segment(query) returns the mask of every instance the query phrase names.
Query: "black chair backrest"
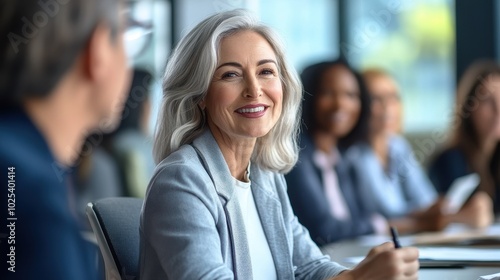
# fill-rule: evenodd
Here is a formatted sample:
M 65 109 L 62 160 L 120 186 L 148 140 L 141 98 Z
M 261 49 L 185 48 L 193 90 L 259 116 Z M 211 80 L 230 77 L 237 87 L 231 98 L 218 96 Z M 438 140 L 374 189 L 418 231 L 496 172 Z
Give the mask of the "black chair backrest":
M 98 220 L 111 252 L 122 279 L 138 279 L 139 273 L 139 236 L 140 214 L 144 199 L 127 197 L 114 197 L 99 200 L 91 206 Z

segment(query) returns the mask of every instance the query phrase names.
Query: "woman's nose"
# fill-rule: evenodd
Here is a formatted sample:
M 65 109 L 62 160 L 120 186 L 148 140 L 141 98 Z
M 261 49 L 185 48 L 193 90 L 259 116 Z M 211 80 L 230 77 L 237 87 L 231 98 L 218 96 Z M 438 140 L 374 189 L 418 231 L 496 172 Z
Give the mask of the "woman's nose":
M 251 77 L 252 78 L 247 78 L 245 82 L 246 84 L 244 92 L 244 97 L 247 98 L 256 98 L 262 95 L 262 90 L 259 82 L 257 78 Z

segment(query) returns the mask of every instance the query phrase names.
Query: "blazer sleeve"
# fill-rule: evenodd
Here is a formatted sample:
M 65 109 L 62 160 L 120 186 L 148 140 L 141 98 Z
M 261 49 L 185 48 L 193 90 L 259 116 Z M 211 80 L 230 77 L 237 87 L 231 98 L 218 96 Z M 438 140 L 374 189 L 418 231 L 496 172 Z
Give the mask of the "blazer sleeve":
M 217 221 L 219 214 L 215 202 L 218 197 L 213 197 L 205 188 L 213 186 L 208 176 L 202 176 L 196 166 L 174 162 L 158 172 L 152 181 L 146 197 L 142 215 L 142 233 L 141 272 L 141 279 L 158 279 L 159 275 L 152 270 L 148 271 L 149 267 L 161 266 L 162 274 L 167 275 L 169 279 L 234 279 L 234 274 L 223 260 L 220 237 L 217 228 Z
M 340 220 L 331 215 L 329 205 L 323 191 L 323 187 L 320 178 L 311 161 L 303 158 L 286 176 L 286 180 L 288 185 L 288 193 L 292 207 L 300 222 L 308 229 L 313 240 L 319 245 L 323 245 L 340 240 L 373 233 L 374 229 L 372 223 L 371 218 L 362 211 L 352 211 L 353 208 L 359 208 L 357 201 L 346 201 L 351 211 L 351 219 L 345 220 Z M 347 186 L 343 189 L 348 189 L 352 186 Z

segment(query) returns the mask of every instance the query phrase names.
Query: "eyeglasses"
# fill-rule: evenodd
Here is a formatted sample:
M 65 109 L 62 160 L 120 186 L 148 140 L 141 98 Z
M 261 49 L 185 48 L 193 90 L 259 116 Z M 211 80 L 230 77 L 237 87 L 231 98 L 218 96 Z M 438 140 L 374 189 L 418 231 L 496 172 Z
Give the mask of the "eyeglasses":
M 153 25 L 149 22 L 139 21 L 132 18 L 130 12 L 127 12 L 127 21 L 124 32 L 123 36 L 125 47 L 126 53 L 129 60 L 132 60 L 138 57 L 146 50 L 152 39 L 153 29 Z

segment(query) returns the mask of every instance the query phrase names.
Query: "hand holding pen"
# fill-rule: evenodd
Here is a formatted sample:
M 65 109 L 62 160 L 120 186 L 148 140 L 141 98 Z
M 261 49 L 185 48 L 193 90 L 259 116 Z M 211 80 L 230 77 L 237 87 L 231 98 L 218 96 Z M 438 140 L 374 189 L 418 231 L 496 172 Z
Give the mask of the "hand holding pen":
M 399 279 L 418 279 L 418 271 L 419 267 L 418 254 L 418 249 L 413 247 L 406 247 L 402 248 L 399 239 L 397 230 L 392 227 L 390 229 L 393 242 L 387 242 L 371 249 L 365 259 L 352 270 L 340 275 L 343 277 L 337 277 L 333 279 L 378 279 L 382 280 Z
M 390 231 L 392 236 L 393 242 L 396 249 L 401 248 L 401 245 L 399 240 L 399 236 L 396 228 L 394 227 L 390 227 Z

